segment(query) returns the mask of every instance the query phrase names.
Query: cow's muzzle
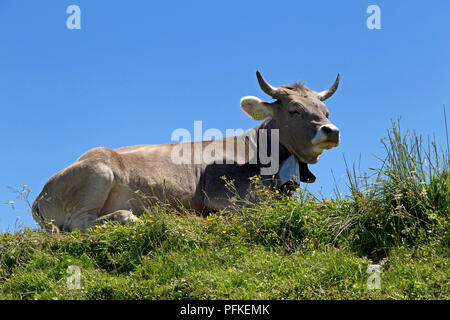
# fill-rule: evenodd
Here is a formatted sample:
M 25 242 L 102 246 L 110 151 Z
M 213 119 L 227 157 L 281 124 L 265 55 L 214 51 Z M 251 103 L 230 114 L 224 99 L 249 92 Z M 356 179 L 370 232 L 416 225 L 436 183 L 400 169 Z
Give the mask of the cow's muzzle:
M 331 124 L 327 124 L 319 128 L 315 137 L 311 141 L 314 146 L 324 149 L 330 149 L 330 148 L 338 146 L 340 141 L 340 134 L 339 129 L 335 126 Z

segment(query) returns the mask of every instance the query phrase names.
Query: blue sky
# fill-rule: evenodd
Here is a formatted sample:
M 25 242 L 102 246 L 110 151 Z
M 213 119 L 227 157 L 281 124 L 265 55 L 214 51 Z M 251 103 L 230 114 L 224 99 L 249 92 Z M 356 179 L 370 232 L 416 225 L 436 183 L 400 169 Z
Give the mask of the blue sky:
M 321 162 L 310 167 L 318 180 L 308 188 L 329 198 L 334 186 L 331 168 L 340 185 L 344 183 L 345 168 L 343 154 L 349 163 L 361 161 L 361 169 L 379 165 L 374 155 L 384 155 L 380 139 L 385 136 L 391 119 L 402 118 L 402 127 L 427 135 L 434 133 L 444 142 L 443 103 L 450 104 L 450 2 L 445 0 L 415 1 L 213 1 L 104 1 L 100 0 L 42 1 L 0 0 L 0 203 L 16 199 L 8 186 L 16 188 L 25 183 L 35 192 L 29 197 L 32 201 L 51 176 L 71 163 L 89 149 L 98 146 L 114 148 L 128 145 L 169 143 L 173 129 L 186 128 L 192 131 L 194 120 L 203 120 L 203 129 L 251 128 L 258 124 L 241 111 L 239 101 L 242 96 L 251 95 L 270 100 L 258 87 L 255 75 L 257 68 L 273 86 L 300 80 L 313 90 L 325 90 L 341 72 L 341 84 L 336 94 L 327 102 L 333 123 L 341 129 L 341 146 L 323 153 Z M 23 225 L 34 227 L 34 220 L 19 200 L 16 211 L 0 205 L 0 230 L 13 230 L 17 215 Z M 381 30 L 370 30 L 366 27 L 367 7 L 374 4 L 381 8 Z M 81 8 L 81 30 L 68 30 L 66 8 L 73 3 Z

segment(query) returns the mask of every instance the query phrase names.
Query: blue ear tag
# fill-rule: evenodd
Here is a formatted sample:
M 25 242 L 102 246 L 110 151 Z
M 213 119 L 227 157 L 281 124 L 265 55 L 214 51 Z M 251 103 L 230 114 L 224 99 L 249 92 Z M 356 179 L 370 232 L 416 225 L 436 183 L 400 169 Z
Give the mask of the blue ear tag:
M 292 180 L 298 184 L 299 184 L 300 173 L 299 170 L 299 164 L 296 157 L 292 155 L 286 159 L 281 165 L 281 167 L 279 171 L 279 175 L 281 182 L 281 186 L 290 180 Z

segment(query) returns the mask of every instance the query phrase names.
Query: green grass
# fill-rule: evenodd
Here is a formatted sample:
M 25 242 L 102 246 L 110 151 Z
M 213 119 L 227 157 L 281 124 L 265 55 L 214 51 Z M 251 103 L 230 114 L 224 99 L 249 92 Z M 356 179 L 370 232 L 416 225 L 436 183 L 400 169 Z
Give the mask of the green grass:
M 253 192 L 262 200 L 256 205 L 243 198 L 230 208 L 204 218 L 186 210 L 176 210 L 163 203 L 151 207 L 138 224 L 125 226 L 108 223 L 94 228 L 87 233 L 53 234 L 27 229 L 13 233 L 0 234 L 0 299 L 449 299 L 449 245 L 450 177 L 448 149 L 441 148 L 433 141 L 424 142 L 413 133 L 402 134 L 398 125 L 394 123 L 384 143 L 387 155 L 370 177 L 360 176 L 354 168 L 348 168 L 349 195 L 344 197 L 338 195 L 332 200 L 319 199 L 302 189 L 298 199 L 263 188 L 258 179 L 254 179 Z M 381 265 L 380 289 L 372 289 L 367 285 L 369 277 L 368 266 L 376 263 Z M 68 289 L 68 266 L 78 266 L 81 271 L 81 289 Z

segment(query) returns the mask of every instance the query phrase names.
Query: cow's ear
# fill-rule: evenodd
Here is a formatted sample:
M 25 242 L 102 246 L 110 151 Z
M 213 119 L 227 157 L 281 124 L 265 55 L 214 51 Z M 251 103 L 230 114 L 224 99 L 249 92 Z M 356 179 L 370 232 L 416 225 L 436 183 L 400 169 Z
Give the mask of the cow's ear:
M 261 120 L 267 117 L 275 118 L 275 111 L 273 105 L 258 98 L 253 96 L 246 96 L 241 99 L 241 107 L 247 115 L 256 120 Z

